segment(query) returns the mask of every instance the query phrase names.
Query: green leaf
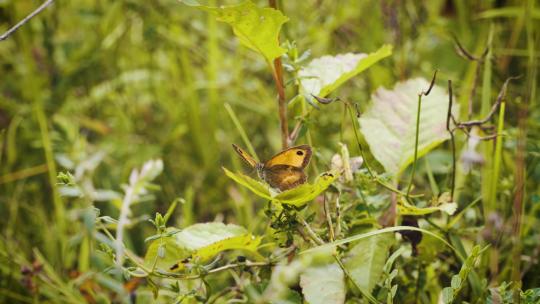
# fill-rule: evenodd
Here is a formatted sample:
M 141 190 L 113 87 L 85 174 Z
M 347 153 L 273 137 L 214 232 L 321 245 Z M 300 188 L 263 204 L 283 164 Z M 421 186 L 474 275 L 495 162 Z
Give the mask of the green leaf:
M 392 49 L 392 45 L 385 45 L 377 51 L 369 54 L 359 53 L 356 54 L 352 53 L 342 54 L 334 56 L 325 56 L 312 60 L 307 66 L 300 70 L 298 75 L 301 80 L 301 84 L 305 93 L 309 95 L 313 94 L 319 97 L 325 97 L 347 81 L 365 70 L 382 59 L 391 55 Z
M 273 199 L 270 193 L 269 186 L 261 182 L 241 173 L 234 173 L 223 167 L 222 168 L 227 176 L 232 179 L 239 184 L 246 187 L 255 194 L 268 200 L 272 200 Z
M 232 224 L 225 224 L 217 222 L 212 222 L 210 223 L 200 223 L 189 226 L 175 235 L 177 243 L 188 250 L 197 250 L 222 240 L 241 235 L 247 234 L 247 230 L 240 226 Z
M 484 11 L 478 15 L 478 18 L 490 19 L 493 18 L 517 18 L 522 16 L 526 13 L 522 6 L 508 6 L 506 7 L 492 9 Z M 532 9 L 529 13 L 531 18 L 536 19 L 540 19 L 540 9 Z
M 347 254 L 344 263 L 354 280 L 364 292 L 369 293 L 372 291 L 382 274 L 390 248 L 394 240 L 394 236 L 390 234 L 381 234 L 373 237 L 364 239 L 357 241 Z
M 300 283 L 306 302 L 312 304 L 335 304 L 344 303 L 346 292 L 344 274 L 340 266 L 336 263 L 326 265 L 307 267 L 300 277 Z
M 219 253 L 226 250 L 241 250 L 245 251 L 249 253 L 258 260 L 262 260 L 265 259 L 261 255 L 257 253 L 257 249 L 261 242 L 262 237 L 255 237 L 250 234 L 244 234 L 238 236 L 227 238 L 196 250 L 191 257 L 198 259 L 200 261 L 206 261 L 210 259 Z
M 299 207 L 310 201 L 314 200 L 318 196 L 328 188 L 335 180 L 338 176 L 338 174 L 325 172 L 327 173 L 323 173 L 316 178 L 313 184 L 306 183 L 299 186 L 295 188 L 282 192 L 273 198 L 273 201 L 283 204 L 291 205 Z
M 261 237 L 255 237 L 251 234 L 243 227 L 231 224 L 225 225 L 224 223 L 201 223 L 190 226 L 178 233 L 172 236 L 154 240 L 151 244 L 145 257 L 145 264 L 150 267 L 157 261 L 156 265 L 160 268 L 168 271 L 174 265 L 178 265 L 177 271 L 182 268 L 179 262 L 188 259 L 204 262 L 209 260 L 221 252 L 227 250 L 241 250 L 245 251 L 256 259 L 262 259 L 257 249 L 261 241 Z
M 430 214 L 439 211 L 445 212 L 450 215 L 453 215 L 457 209 L 457 204 L 454 202 L 445 202 L 435 206 L 426 207 L 422 208 L 409 204 L 406 200 L 402 198 L 402 199 L 398 200 L 398 211 L 400 215 L 417 215 L 415 216 Z
M 392 91 L 380 87 L 372 96 L 372 103 L 366 113 L 359 118 L 360 129 L 370 147 L 372 154 L 383 166 L 387 172 L 393 175 L 398 175 L 413 161 L 414 155 L 416 127 L 416 119 L 418 103 L 418 94 L 429 87 L 430 83 L 422 78 L 417 78 L 398 83 Z M 445 89 L 435 85 L 428 96 L 423 96 L 420 117 L 418 152 L 419 158 L 449 138 L 449 134 L 446 130 L 446 125 L 448 102 L 448 96 Z M 453 109 L 454 117 L 459 112 L 456 104 Z
M 279 204 L 285 204 L 300 207 L 304 205 L 308 202 L 314 199 L 328 188 L 335 180 L 338 176 L 337 174 L 328 172 L 323 173 L 316 178 L 313 184 L 307 183 L 286 191 L 275 193 L 274 190 L 267 185 L 248 176 L 240 173 L 234 173 L 223 167 L 226 175 L 238 183 L 246 187 L 258 196 Z
M 329 247 L 329 250 L 318 250 L 310 253 L 297 256 L 291 261 L 282 260 L 273 268 L 268 286 L 267 287 L 263 294 L 266 303 L 287 303 L 285 300 L 289 291 L 289 287 L 298 283 L 299 276 L 309 267 L 315 267 L 315 265 L 327 265 L 333 262 L 333 249 Z
M 258 259 L 262 258 L 256 251 L 261 241 L 261 237 L 255 237 L 246 231 L 246 229 L 240 226 L 231 224 L 226 225 L 222 223 L 213 222 L 215 223 L 201 223 L 190 226 L 179 233 L 175 235 L 178 244 L 187 249 L 193 251 L 191 258 L 196 259 L 200 262 L 205 262 L 223 251 L 232 249 L 243 250 L 251 254 Z
M 231 26 L 235 35 L 243 45 L 251 49 L 264 56 L 267 62 L 269 62 L 285 53 L 286 49 L 280 47 L 278 38 L 280 30 L 283 24 L 290 19 L 285 16 L 278 10 L 271 8 L 259 8 L 252 1 L 247 1 L 237 5 L 232 6 L 212 7 L 200 5 L 197 1 L 192 0 L 184 1 L 184 3 L 212 13 L 216 15 L 218 21 L 225 22 Z
M 173 236 L 169 236 L 156 240 L 151 243 L 148 249 L 144 258 L 144 263 L 146 267 L 151 268 L 155 267 L 164 271 L 168 271 L 169 268 L 180 260 L 182 260 L 190 256 L 190 251 L 181 245 L 176 242 L 176 238 Z

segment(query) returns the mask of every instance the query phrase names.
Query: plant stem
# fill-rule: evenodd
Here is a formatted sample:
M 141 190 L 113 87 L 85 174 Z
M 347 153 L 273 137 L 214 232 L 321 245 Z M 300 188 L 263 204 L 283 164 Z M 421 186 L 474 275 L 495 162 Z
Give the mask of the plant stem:
M 418 96 L 418 103 L 416 121 L 415 142 L 415 146 L 413 164 L 412 171 L 408 187 L 407 188 L 406 197 L 409 198 L 410 192 L 412 188 L 415 173 L 416 169 L 417 160 L 418 152 L 419 132 L 420 118 L 421 109 L 422 95 L 425 93 L 420 93 Z
M 522 265 L 521 259 L 523 247 L 522 242 L 522 228 L 523 222 L 522 218 L 525 210 L 525 201 L 527 177 L 526 169 L 527 141 L 527 121 L 529 108 L 534 109 L 536 105 L 537 76 L 538 70 L 536 67 L 538 62 L 534 55 L 535 51 L 535 43 L 534 39 L 535 33 L 535 29 L 531 13 L 534 9 L 535 1 L 528 0 L 524 6 L 524 12 L 526 27 L 528 59 L 527 80 L 527 92 L 525 102 L 521 106 L 518 113 L 518 129 L 517 152 L 515 164 L 515 181 L 516 187 L 513 204 L 513 243 L 512 260 L 513 264 L 511 278 L 514 283 L 514 293 L 513 298 L 516 303 L 520 302 L 519 289 L 523 286 L 521 273 Z
M 273 76 L 275 82 L 278 93 L 278 109 L 280 124 L 282 145 L 282 149 L 286 149 L 288 146 L 288 140 L 289 136 L 288 133 L 287 110 L 285 92 L 285 90 L 283 86 L 282 73 L 277 71 L 279 71 L 282 69 L 281 64 L 281 59 L 279 58 L 274 59 Z
M 490 197 L 492 181 L 493 146 L 492 142 L 487 142 L 482 144 L 481 149 L 485 162 L 481 172 L 482 183 L 481 184 L 481 191 L 483 198 L 484 218 L 486 221 L 490 213 L 494 211 L 496 202 L 490 201 Z M 488 114 L 490 109 L 492 73 L 492 44 L 494 33 L 494 25 L 490 23 L 490 28 L 488 36 L 487 44 L 488 51 L 486 55 L 482 73 L 481 104 L 480 117 L 488 116 Z
M 124 259 L 124 254 L 123 250 L 124 248 L 123 244 L 124 226 L 127 224 L 130 207 L 134 197 L 134 190 L 131 184 L 126 190 L 126 193 L 123 200 L 120 212 L 120 215 L 117 226 L 116 239 L 115 243 L 116 251 L 116 262 L 118 266 L 122 266 Z
M 273 66 L 273 76 L 278 94 L 278 110 L 280 123 L 281 133 L 282 149 L 286 149 L 288 146 L 288 141 L 289 137 L 288 132 L 287 109 L 286 99 L 283 78 L 283 69 L 281 60 L 280 56 L 274 59 Z M 269 6 L 274 9 L 279 10 L 277 4 L 275 0 L 269 0 Z
M 506 103 L 503 101 L 500 106 L 499 118 L 498 125 L 497 134 L 499 135 L 496 139 L 494 160 L 493 173 L 492 184 L 490 188 L 489 201 L 494 202 L 496 201 L 497 186 L 499 181 L 501 162 L 502 154 L 502 150 L 503 136 L 501 136 L 504 128 L 505 106 Z
M 35 10 L 18 23 L 3 34 L 0 37 L 0 41 L 2 41 L 6 39 L 17 30 L 31 19 L 34 17 L 55 1 L 53 0 L 48 0 L 45 2 Z
M 456 148 L 454 135 L 453 131 L 450 127 L 450 123 L 452 116 L 453 99 L 452 82 L 451 80 L 448 80 L 448 91 L 449 97 L 448 110 L 447 115 L 446 128 L 450 136 L 452 152 L 452 170 L 451 183 L 450 187 L 451 191 L 450 195 L 451 201 L 454 201 L 455 184 L 456 176 Z
M 324 195 L 324 210 L 326 217 L 329 233 L 329 237 L 331 242 L 335 241 L 335 237 L 333 225 L 330 212 L 329 204 L 327 198 L 326 200 L 326 195 Z
M 308 235 L 317 245 L 322 245 L 326 243 L 313 231 L 313 230 L 305 220 L 304 218 L 299 215 L 297 215 L 298 219 L 305 229 Z
M 415 146 L 413 164 L 411 176 L 409 184 L 407 190 L 406 194 L 406 198 L 409 199 L 410 197 L 410 191 L 411 191 L 415 173 L 418 156 L 419 129 L 420 125 L 421 104 L 422 100 L 422 96 L 428 96 L 434 86 L 438 70 L 435 70 L 429 88 L 425 91 L 421 91 L 418 95 L 418 103 L 416 120 L 415 141 Z

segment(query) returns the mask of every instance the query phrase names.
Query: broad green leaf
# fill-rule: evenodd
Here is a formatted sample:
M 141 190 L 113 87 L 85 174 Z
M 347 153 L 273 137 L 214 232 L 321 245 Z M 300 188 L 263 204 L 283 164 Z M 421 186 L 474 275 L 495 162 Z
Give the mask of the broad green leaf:
M 392 45 L 385 45 L 377 51 L 369 54 L 359 53 L 355 54 L 351 53 L 342 54 L 334 56 L 324 56 L 313 60 L 305 67 L 299 71 L 299 76 L 304 92 L 308 95 L 312 94 L 320 97 L 324 97 L 335 90 L 348 80 L 357 75 L 382 59 L 391 55 L 392 49 Z
M 200 223 L 188 227 L 173 236 L 154 240 L 151 244 L 145 257 L 145 263 L 149 268 L 156 263 L 157 267 L 167 271 L 176 264 L 175 270 L 181 270 L 183 267 L 182 261 L 192 260 L 195 259 L 199 262 L 205 262 L 223 251 L 233 249 L 246 251 L 249 254 L 257 259 L 263 259 L 256 251 L 261 241 L 261 237 L 255 237 L 246 231 L 243 227 L 231 224 L 226 225 L 222 223 Z
M 372 103 L 367 111 L 359 119 L 360 129 L 370 147 L 372 154 L 383 166 L 387 172 L 393 175 L 398 175 L 413 161 L 415 144 L 416 121 L 418 102 L 418 94 L 429 87 L 430 83 L 422 78 L 417 78 L 398 83 L 392 91 L 380 87 L 372 96 Z M 445 89 L 435 85 L 428 96 L 423 96 L 420 116 L 418 157 L 422 156 L 449 138 L 446 126 L 448 103 L 448 96 Z M 459 109 L 456 104 L 452 110 L 456 117 Z
M 233 250 L 233 249 L 246 251 L 259 260 L 263 260 L 264 259 L 261 255 L 257 253 L 257 249 L 261 242 L 262 237 L 255 237 L 250 234 L 244 234 L 238 236 L 227 238 L 196 250 L 191 257 L 198 259 L 200 261 L 206 261 L 210 259 L 219 253 L 226 250 Z
M 178 244 L 184 248 L 194 251 L 222 240 L 237 236 L 244 235 L 248 233 L 246 229 L 240 226 L 232 224 L 225 224 L 217 222 L 213 222 L 211 223 L 200 223 L 192 225 L 184 229 L 175 235 Z
M 144 263 L 146 267 L 151 268 L 155 267 L 164 271 L 168 271 L 169 268 L 180 260 L 182 260 L 190 256 L 190 251 L 181 245 L 177 243 L 174 236 L 168 236 L 160 239 L 154 240 L 150 245 L 147 251 L 144 259 Z
M 364 292 L 369 293 L 372 291 L 382 274 L 390 248 L 394 240 L 394 236 L 391 234 L 381 234 L 373 237 L 359 240 L 354 245 L 348 252 L 343 262 L 354 280 Z
M 234 173 L 224 168 L 223 169 L 227 176 L 250 190 L 257 195 L 278 204 L 285 204 L 300 207 L 304 205 L 308 202 L 314 199 L 328 188 L 335 180 L 338 176 L 337 174 L 328 172 L 323 173 L 316 178 L 313 184 L 307 183 L 301 185 L 295 188 L 285 191 L 277 193 L 266 184 L 256 180 L 246 175 L 239 173 Z
M 285 16 L 278 10 L 271 8 L 260 8 L 250 1 L 246 1 L 240 4 L 232 6 L 212 7 L 200 5 L 198 1 L 190 0 L 184 0 L 183 3 L 212 13 L 216 15 L 218 21 L 225 22 L 231 26 L 235 35 L 243 45 L 259 53 L 264 56 L 267 62 L 269 62 L 285 53 L 286 49 L 280 47 L 278 38 L 280 30 L 283 24 L 290 19 Z
M 299 256 L 296 256 L 290 263 L 285 259 L 281 260 L 273 269 L 269 283 L 263 294 L 263 296 L 267 303 L 287 303 L 286 298 L 289 292 L 289 286 L 295 285 L 298 283 L 299 277 L 307 268 L 316 266 L 317 265 L 327 265 L 334 262 L 333 256 L 334 248 L 328 248 L 328 250 L 319 250 Z
M 304 271 L 300 277 L 300 283 L 306 302 L 312 304 L 335 304 L 344 303 L 346 293 L 346 289 L 343 271 L 337 263 L 332 263 L 332 264 L 308 267 Z

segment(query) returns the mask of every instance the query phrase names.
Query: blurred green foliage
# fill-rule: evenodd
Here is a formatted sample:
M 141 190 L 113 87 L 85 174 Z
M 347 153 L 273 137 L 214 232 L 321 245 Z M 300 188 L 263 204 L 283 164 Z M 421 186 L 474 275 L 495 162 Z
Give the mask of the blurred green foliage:
M 182 228 L 198 222 L 220 221 L 239 224 L 258 235 L 267 233 L 268 220 L 264 214 L 265 203 L 227 178 L 220 167 L 244 169 L 230 146 L 243 140 L 224 105 L 229 104 L 258 154 L 266 158 L 281 149 L 275 85 L 265 62 L 255 53 L 240 45 L 229 29 L 209 14 L 171 0 L 145 1 L 121 0 L 58 0 L 0 44 L 0 280 L 0 302 L 81 302 L 89 299 L 82 290 L 96 292 L 95 301 L 127 301 L 95 291 L 106 289 L 117 295 L 125 293 L 121 274 L 105 275 L 112 246 L 99 249 L 93 238 L 107 237 L 96 231 L 97 217 L 118 218 L 125 185 L 133 168 L 138 168 L 149 159 L 163 159 L 163 172 L 153 182 L 155 186 L 131 208 L 133 217 L 123 243 L 136 255 L 143 256 L 146 250 L 145 238 L 155 233 L 155 227 L 147 220 L 157 212 L 165 213 L 171 201 L 184 197 L 167 224 Z M 460 286 L 460 290 L 471 303 L 499 297 L 512 298 L 511 288 L 529 289 L 539 286 L 540 214 L 540 116 L 537 73 L 540 46 L 539 5 L 535 0 L 468 1 L 464 0 L 409 1 L 307 0 L 277 2 L 289 20 L 281 31 L 281 42 L 293 41 L 301 54 L 310 49 L 312 58 L 349 52 L 371 53 L 386 43 L 394 46 L 393 54 L 342 86 L 335 95 L 358 103 L 361 114 L 368 107 L 371 93 L 381 86 L 392 88 L 396 82 L 415 77 L 430 78 L 436 68 L 439 72 L 437 83 L 444 87 L 451 78 L 463 120 L 467 120 L 470 99 L 472 103 L 471 118 L 484 118 L 507 76 L 523 76 L 508 87 L 502 154 L 495 159 L 492 141 L 480 143 L 485 162 L 468 172 L 458 172 L 457 185 L 460 223 L 454 226 L 446 217 L 435 218 L 432 228 L 444 234 L 465 258 L 475 242 L 491 244 L 478 268 L 470 286 Z M 425 237 L 416 263 L 399 258 L 394 264 L 401 272 L 385 284 L 398 284 L 395 303 L 436 302 L 435 292 L 447 287 L 464 262 Z M 332 155 L 340 149 L 339 142 L 347 142 L 352 153 L 357 154 L 352 127 L 340 103 L 333 103 L 309 114 L 298 142 L 311 144 L 316 152 L 309 170 L 312 177 L 328 169 Z M 343 214 L 347 232 L 364 231 L 366 225 L 377 226 L 371 212 L 382 214 L 390 199 L 362 173 L 353 191 L 342 194 L 351 213 Z M 414 190 L 437 195 L 446 191 L 451 170 L 450 144 L 446 144 L 419 161 Z M 42 3 L 34 0 L 0 0 L 0 34 L 11 27 Z M 481 64 L 459 57 L 453 35 L 471 53 L 479 57 L 489 47 L 486 61 Z M 289 125 L 293 125 L 302 112 L 298 103 L 289 107 Z M 288 99 L 296 94 L 290 73 L 285 75 Z M 98 287 L 82 285 L 77 279 L 88 275 Z M 500 162 L 499 178 L 491 182 L 493 163 Z M 467 145 L 465 136 L 458 132 L 458 152 Z M 222 287 L 235 280 L 221 278 L 211 283 Z M 41 275 L 54 282 L 46 286 L 35 283 Z M 175 283 L 179 291 L 189 289 L 196 283 Z M 521 230 L 515 231 L 514 217 L 519 209 Z M 208 5 L 234 4 L 239 2 L 209 0 Z M 310 205 L 308 212 L 320 213 L 321 203 Z M 253 282 L 245 290 L 259 290 L 264 288 Z M 535 300 L 535 291 L 531 290 L 521 295 Z M 482 204 L 467 205 L 482 196 Z M 521 264 L 520 273 L 513 273 L 516 263 Z M 148 302 L 152 291 L 143 290 Z M 267 6 L 266 1 L 255 1 L 258 6 Z M 382 174 L 382 165 L 374 165 Z M 408 180 L 409 169 L 402 178 Z

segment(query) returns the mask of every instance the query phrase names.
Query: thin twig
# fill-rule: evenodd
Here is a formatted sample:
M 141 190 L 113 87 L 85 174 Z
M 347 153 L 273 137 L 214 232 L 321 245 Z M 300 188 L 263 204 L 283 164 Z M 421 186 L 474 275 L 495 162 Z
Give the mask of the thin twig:
M 35 10 L 10 29 L 0 36 L 0 41 L 2 41 L 6 39 L 17 30 L 31 19 L 42 11 L 55 1 L 53 0 L 48 0 L 45 2 Z
M 489 49 L 487 47 L 484 51 L 483 54 L 479 57 L 473 55 L 463 47 L 459 40 L 458 40 L 456 35 L 452 33 L 452 37 L 455 43 L 456 52 L 463 57 L 471 61 L 476 61 L 480 63 L 484 61 L 484 59 L 487 54 Z
M 497 109 L 503 100 L 506 96 L 507 88 L 508 85 L 511 80 L 519 79 L 522 76 L 513 76 L 506 79 L 499 93 L 495 103 L 492 107 L 490 111 L 484 119 L 478 120 L 474 120 L 463 122 L 458 122 L 457 125 L 458 128 L 465 127 L 470 127 L 475 126 L 482 125 L 489 121 L 497 110 Z
M 474 76 L 473 83 L 469 97 L 468 104 L 468 109 L 467 118 L 470 119 L 473 111 L 473 100 L 476 94 L 476 90 L 478 85 L 478 81 L 480 78 L 480 74 L 481 70 L 480 68 L 483 62 L 489 51 L 489 49 L 487 46 L 486 48 L 480 57 L 473 55 L 463 47 L 459 40 L 458 40 L 456 35 L 452 33 L 452 37 L 455 43 L 455 48 L 457 54 L 470 61 L 478 62 L 477 64 Z
M 299 135 L 303 125 L 305 121 L 310 114 L 310 112 L 309 112 L 304 115 L 296 119 L 298 120 L 293 130 L 289 135 L 288 142 L 291 147 L 295 143 Z

